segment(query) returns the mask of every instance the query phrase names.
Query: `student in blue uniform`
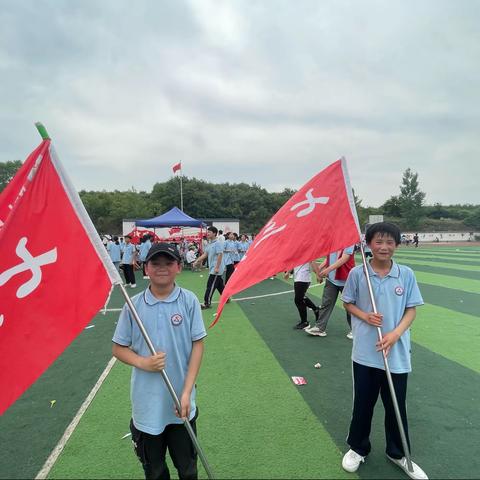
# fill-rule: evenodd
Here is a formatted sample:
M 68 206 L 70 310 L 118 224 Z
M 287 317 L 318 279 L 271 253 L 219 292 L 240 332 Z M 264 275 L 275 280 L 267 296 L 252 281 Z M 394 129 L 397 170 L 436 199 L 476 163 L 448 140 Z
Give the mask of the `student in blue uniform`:
M 117 269 L 118 271 L 119 269 L 122 252 L 120 243 L 119 242 L 118 236 L 114 236 L 112 241 L 107 244 L 107 250 L 109 254 L 112 261 Z
M 180 479 L 197 479 L 197 454 L 182 420 L 188 417 L 195 433 L 198 413 L 195 400 L 195 381 L 199 371 L 204 348 L 203 339 L 206 335 L 198 300 L 193 293 L 176 285 L 175 278 L 181 270 L 181 260 L 176 248 L 166 243 L 153 244 L 146 257 L 146 271 L 150 279 L 150 286 L 143 292 L 134 296 L 132 300 L 155 348 L 157 353 L 152 355 L 127 306 L 123 307 L 113 338 L 113 355 L 124 363 L 133 366 L 131 385 L 132 416 L 130 427 L 135 451 L 143 467 L 146 479 L 169 479 L 170 475 L 165 459 L 167 447 Z M 161 369 L 166 370 L 181 403 L 181 412 L 176 411 L 174 403 L 160 374 Z
M 224 245 L 217 240 L 217 235 L 218 231 L 216 227 L 210 226 L 207 230 L 207 235 L 208 243 L 203 254 L 194 262 L 194 266 L 201 265 L 204 259 L 208 258 L 209 275 L 204 296 L 204 302 L 201 306 L 202 309 L 206 309 L 211 308 L 211 301 L 214 291 L 218 290 L 221 296 L 224 289 L 224 284 L 222 276 L 225 270 L 224 257 Z
M 142 265 L 143 277 L 144 279 L 148 279 L 148 276 L 146 275 L 145 266 L 145 260 L 148 253 L 152 245 L 149 234 L 144 234 L 146 235 L 143 235 L 140 241 L 139 250 L 139 259 Z
M 131 289 L 136 287 L 136 281 L 135 277 L 134 268 L 136 264 L 137 252 L 135 245 L 131 243 L 131 237 L 128 235 L 124 237 L 124 243 L 122 247 L 122 254 L 121 267 L 123 271 L 126 285 L 130 285 Z
M 413 272 L 409 267 L 397 264 L 392 258 L 395 250 L 401 241 L 399 228 L 392 224 L 382 222 L 374 224 L 366 231 L 366 242 L 371 248 L 373 257 L 368 264 L 368 270 L 378 313 L 373 313 L 363 266 L 358 266 L 351 270 L 344 288 L 342 296 L 345 309 L 352 315 L 353 344 L 352 355 L 354 388 L 353 411 L 347 441 L 351 449 L 343 456 L 342 467 L 349 472 L 355 472 L 364 461 L 371 449 L 370 438 L 371 423 L 375 404 L 380 393 L 385 411 L 386 452 L 388 459 L 404 470 L 410 478 L 423 479 L 428 478 L 421 468 L 412 462 L 415 471 L 409 473 L 385 371 L 382 350 L 386 353 L 407 440 L 409 446 L 406 404 L 407 378 L 411 370 L 410 341 L 410 327 L 416 316 L 416 307 L 424 303 Z M 381 327 L 383 340 L 379 342 L 376 327 Z
M 236 243 L 234 240 L 234 234 L 231 232 L 229 232 L 226 239 L 224 243 L 224 252 L 225 274 L 225 284 L 227 283 L 230 277 L 234 271 L 234 260 L 237 254 L 237 248 Z

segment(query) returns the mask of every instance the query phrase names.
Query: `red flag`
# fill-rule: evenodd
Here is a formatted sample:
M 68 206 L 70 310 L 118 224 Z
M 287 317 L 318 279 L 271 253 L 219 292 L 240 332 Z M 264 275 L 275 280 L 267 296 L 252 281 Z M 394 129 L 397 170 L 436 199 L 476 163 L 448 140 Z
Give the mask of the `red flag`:
M 356 243 L 360 240 L 360 231 L 351 187 L 349 181 L 345 160 L 342 158 L 329 166 L 314 177 L 293 196 L 283 206 L 260 231 L 230 278 L 221 296 L 216 316 L 212 326 L 218 321 L 225 303 L 229 297 L 281 271 L 285 271 Z
M 176 164 L 172 167 L 174 175 L 177 172 L 175 171 L 181 170 L 181 162 L 180 162 Z
M 93 317 L 105 304 L 113 284 L 121 281 L 79 198 L 61 167 L 49 140 L 44 140 L 26 161 L 27 169 L 21 169 L 12 181 L 7 195 L 1 195 L 0 212 L 5 212 L 7 200 L 16 199 L 0 231 L 0 354 L 0 415 L 4 412 L 50 365 L 85 327 Z M 61 232 L 59 236 L 51 234 L 56 231 Z

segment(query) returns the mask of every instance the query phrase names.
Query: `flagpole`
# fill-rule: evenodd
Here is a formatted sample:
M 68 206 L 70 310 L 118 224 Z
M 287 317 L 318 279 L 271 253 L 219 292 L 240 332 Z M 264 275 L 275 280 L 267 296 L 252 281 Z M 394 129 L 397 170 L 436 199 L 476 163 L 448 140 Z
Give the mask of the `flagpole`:
M 134 305 L 129 296 L 124 286 L 121 283 L 119 286 L 127 304 L 137 324 L 152 355 L 157 353 L 151 340 L 136 310 Z M 214 479 L 214 476 L 203 451 L 193 430 L 188 418 L 186 417 L 183 421 L 188 433 L 205 469 L 209 479 Z M 170 380 L 165 370 L 161 370 L 160 372 L 170 394 L 173 399 L 178 412 L 181 412 L 181 404 Z
M 407 467 L 410 472 L 414 472 L 409 449 L 401 416 L 390 370 L 387 357 L 385 350 L 382 350 L 382 355 L 386 374 L 392 401 L 400 435 L 402 445 L 407 462 Z M 364 272 L 366 280 L 370 299 L 374 314 L 378 313 L 368 270 L 366 258 L 362 241 L 360 241 L 360 248 Z M 379 341 L 382 342 L 383 337 L 382 332 L 380 327 L 376 327 Z
M 183 188 L 182 184 L 183 174 L 182 168 L 180 168 L 180 187 L 181 205 L 181 210 L 183 213 Z

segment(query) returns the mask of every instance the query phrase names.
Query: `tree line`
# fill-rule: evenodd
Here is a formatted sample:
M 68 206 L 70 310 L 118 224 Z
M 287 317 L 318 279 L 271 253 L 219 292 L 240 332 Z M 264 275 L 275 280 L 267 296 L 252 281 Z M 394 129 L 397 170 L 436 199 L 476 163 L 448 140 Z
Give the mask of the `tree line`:
M 185 213 L 195 218 L 238 218 L 240 222 L 242 233 L 257 233 L 269 219 L 296 191 L 287 187 L 281 192 L 269 192 L 258 184 L 234 183 L 223 183 L 217 184 L 194 178 L 183 177 L 183 197 Z M 384 215 L 385 220 L 395 222 L 402 230 L 433 231 L 474 231 L 480 229 L 480 205 L 443 205 L 439 203 L 432 205 L 425 205 L 425 193 L 421 191 L 417 174 L 408 168 L 403 174 L 398 194 L 389 198 L 379 207 L 366 207 L 362 205 L 362 200 L 353 192 L 360 223 L 362 227 L 368 222 L 369 215 Z M 131 190 L 123 191 L 91 191 L 81 190 L 79 194 L 95 226 L 100 233 L 121 233 L 123 218 L 150 218 L 159 215 L 180 204 L 179 178 L 172 178 L 167 181 L 155 184 L 150 192 Z M 0 162 L 0 193 L 23 163 L 19 161 Z

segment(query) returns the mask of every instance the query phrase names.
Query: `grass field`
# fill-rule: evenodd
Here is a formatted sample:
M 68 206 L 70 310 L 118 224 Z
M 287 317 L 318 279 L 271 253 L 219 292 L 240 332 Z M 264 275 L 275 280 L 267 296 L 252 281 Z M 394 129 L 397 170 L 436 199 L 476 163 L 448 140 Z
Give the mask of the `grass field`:
M 385 460 L 382 407 L 378 406 L 372 431 L 373 451 L 356 475 L 344 472 L 340 467 L 351 411 L 351 342 L 345 336 L 348 331 L 344 313 L 338 304 L 329 323 L 327 338 L 312 337 L 291 328 L 298 317 L 294 304 L 291 281 L 285 281 L 278 275 L 236 295 L 237 299 L 258 296 L 262 297 L 233 302 L 226 306 L 220 323 L 208 332 L 204 361 L 198 381 L 199 439 L 217 478 L 406 478 L 405 474 Z M 413 371 L 409 379 L 408 410 L 413 457 L 432 478 L 478 478 L 480 469 L 479 447 L 480 353 L 480 247 L 439 247 L 399 248 L 395 260 L 414 268 L 425 301 L 412 328 Z M 118 313 L 113 311 L 96 317 L 91 324 L 54 364 L 0 420 L 0 478 L 34 478 L 111 358 L 111 339 Z M 116 362 L 49 474 L 49 478 L 143 478 L 143 472 L 133 452 L 129 438 L 121 439 L 127 433 L 130 414 L 129 392 L 130 368 Z M 178 283 L 202 296 L 207 274 L 183 272 Z M 323 286 L 312 286 L 308 294 L 319 304 Z M 293 375 L 306 377 L 308 385 L 295 386 L 289 378 Z M 122 302 L 116 291 L 108 308 L 119 308 Z M 208 309 L 204 314 L 205 324 L 210 324 L 214 312 Z M 313 367 L 318 361 L 323 365 L 319 370 Z M 143 280 L 132 294 L 145 285 Z M 202 479 L 206 473 L 200 468 Z

